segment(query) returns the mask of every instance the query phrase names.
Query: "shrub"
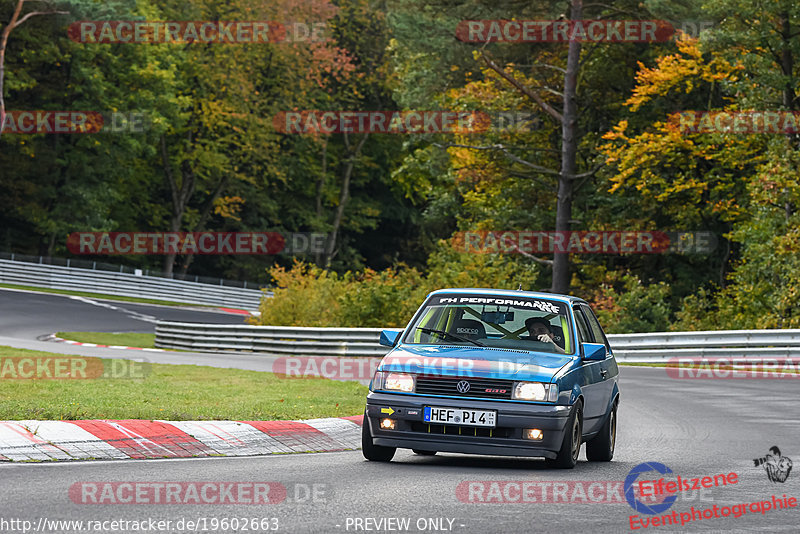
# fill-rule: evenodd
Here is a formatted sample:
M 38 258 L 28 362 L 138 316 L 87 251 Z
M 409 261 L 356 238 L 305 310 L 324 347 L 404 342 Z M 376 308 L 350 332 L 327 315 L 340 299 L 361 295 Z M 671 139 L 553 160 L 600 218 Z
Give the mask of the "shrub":
M 517 288 L 520 284 L 526 289 L 533 288 L 538 275 L 538 266 L 528 265 L 518 259 L 494 255 L 459 253 L 442 242 L 440 250 L 431 257 L 427 276 L 402 264 L 380 271 L 368 269 L 356 273 L 348 271 L 342 275 L 297 261 L 289 270 L 282 267 L 273 267 L 269 272 L 275 285 L 273 298 L 263 299 L 260 308 L 261 316 L 250 320 L 252 324 L 283 326 L 404 327 L 427 295 L 433 290 L 449 287 Z
M 604 329 L 608 333 L 639 333 L 661 331 L 667 331 L 671 323 L 670 286 L 664 282 L 646 285 L 637 277 L 630 274 L 625 274 L 616 282 L 620 289 L 615 289 L 614 284 L 603 284 L 592 296 L 587 298 L 593 306 Z
M 290 270 L 276 266 L 269 271 L 275 286 L 273 290 L 274 297 L 261 299 L 259 318 L 251 318 L 250 323 L 280 326 L 329 326 L 339 323 L 341 314 L 339 300 L 342 289 L 337 274 L 301 263 L 295 263 Z

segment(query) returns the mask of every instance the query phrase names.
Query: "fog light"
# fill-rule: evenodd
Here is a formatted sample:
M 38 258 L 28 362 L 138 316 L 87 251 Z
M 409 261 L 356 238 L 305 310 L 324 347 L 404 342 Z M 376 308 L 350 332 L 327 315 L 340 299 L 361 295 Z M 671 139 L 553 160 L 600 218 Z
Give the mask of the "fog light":
M 390 430 L 394 430 L 395 428 L 395 424 L 396 424 L 395 420 L 394 420 L 386 418 L 380 421 L 380 427 L 383 429 Z
M 543 439 L 543 432 L 539 429 L 526 429 L 523 434 L 524 438 L 531 440 L 539 441 Z

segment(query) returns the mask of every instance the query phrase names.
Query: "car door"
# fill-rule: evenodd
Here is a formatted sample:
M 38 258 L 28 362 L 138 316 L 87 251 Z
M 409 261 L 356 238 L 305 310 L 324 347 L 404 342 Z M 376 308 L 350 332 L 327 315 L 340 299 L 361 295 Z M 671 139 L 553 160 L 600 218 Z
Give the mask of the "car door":
M 612 396 L 614 392 L 614 386 L 618 377 L 618 367 L 612 353 L 610 345 L 594 313 L 587 304 L 581 303 L 579 306 L 587 322 L 595 343 L 605 344 L 607 353 L 605 361 L 599 362 L 600 372 L 600 382 L 603 393 L 602 401 L 604 409 L 609 405 Z
M 605 394 L 601 376 L 601 361 L 584 361 L 582 363 L 583 382 L 581 386 L 584 398 L 583 412 L 584 418 L 584 433 L 594 432 L 602 421 L 602 417 L 605 413 L 606 405 L 602 402 Z M 580 348 L 582 343 L 593 343 L 594 339 L 585 316 L 578 304 L 573 307 L 575 320 L 578 332 L 578 347 Z M 579 353 L 582 357 L 582 349 Z

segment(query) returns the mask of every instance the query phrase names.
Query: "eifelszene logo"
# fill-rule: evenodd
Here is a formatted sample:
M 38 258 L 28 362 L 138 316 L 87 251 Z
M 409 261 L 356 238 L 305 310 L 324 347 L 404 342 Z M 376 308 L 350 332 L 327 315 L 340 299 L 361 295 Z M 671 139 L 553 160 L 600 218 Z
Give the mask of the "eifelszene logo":
M 664 464 L 657 462 L 646 462 L 633 467 L 624 481 L 624 495 L 629 505 L 637 512 L 652 515 L 659 514 L 669 509 L 677 499 L 677 495 L 674 494 L 666 496 L 660 503 L 646 503 L 636 497 L 635 492 L 635 488 L 637 480 L 641 474 L 653 471 L 662 474 L 669 474 L 673 471 Z

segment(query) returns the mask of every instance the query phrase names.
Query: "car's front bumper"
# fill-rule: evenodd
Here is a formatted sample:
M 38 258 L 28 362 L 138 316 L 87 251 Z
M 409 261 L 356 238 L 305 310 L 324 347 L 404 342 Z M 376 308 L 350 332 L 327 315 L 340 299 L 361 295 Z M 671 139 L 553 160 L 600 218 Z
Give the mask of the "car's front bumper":
M 381 446 L 448 452 L 494 455 L 555 458 L 562 443 L 567 420 L 570 412 L 570 406 L 495 401 L 490 400 L 393 394 L 371 391 L 367 398 L 367 419 L 374 444 Z M 496 428 L 428 424 L 423 421 L 424 406 L 446 407 L 481 410 L 496 410 Z M 522 438 L 523 429 L 538 428 L 543 432 L 543 440 L 537 441 Z M 385 418 L 396 420 L 396 427 L 393 431 L 380 428 L 379 421 Z

